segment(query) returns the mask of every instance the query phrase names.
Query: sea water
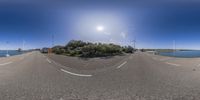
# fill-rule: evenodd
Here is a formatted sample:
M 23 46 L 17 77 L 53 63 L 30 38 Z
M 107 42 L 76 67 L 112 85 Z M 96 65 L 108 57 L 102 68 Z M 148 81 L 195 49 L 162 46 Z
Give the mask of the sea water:
M 189 58 L 200 57 L 200 50 L 190 50 L 186 51 L 181 51 L 169 52 L 165 52 L 159 53 L 160 55 L 165 56 L 178 57 L 185 58 Z
M 24 52 L 20 52 L 16 50 L 8 50 L 8 53 L 10 56 L 22 54 Z M 7 50 L 0 50 L 0 57 L 6 57 L 7 53 Z

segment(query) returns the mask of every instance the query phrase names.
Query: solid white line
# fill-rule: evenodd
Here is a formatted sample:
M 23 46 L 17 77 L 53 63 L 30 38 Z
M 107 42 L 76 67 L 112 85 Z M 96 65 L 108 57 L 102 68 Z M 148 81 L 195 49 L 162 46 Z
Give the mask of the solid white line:
M 165 63 L 171 65 L 175 66 L 179 66 L 181 65 L 177 64 L 167 62 Z
M 0 64 L 0 66 L 8 65 L 9 64 L 14 63 L 12 62 L 8 62 L 6 63 Z
M 127 63 L 127 61 L 124 62 L 120 65 L 116 68 L 118 69 L 120 68 Z
M 52 62 L 47 58 L 46 60 L 50 63 Z
M 92 75 L 79 74 L 70 72 L 66 70 L 62 69 L 59 69 L 62 71 L 69 74 L 77 76 L 86 77 L 91 77 Z

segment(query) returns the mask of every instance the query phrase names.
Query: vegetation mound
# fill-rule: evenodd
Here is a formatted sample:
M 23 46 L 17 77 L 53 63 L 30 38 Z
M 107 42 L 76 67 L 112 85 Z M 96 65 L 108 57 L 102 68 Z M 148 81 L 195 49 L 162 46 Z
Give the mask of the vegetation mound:
M 53 53 L 60 54 L 62 54 L 70 56 L 88 57 L 99 57 L 110 56 L 119 55 L 125 53 L 133 53 L 135 49 L 130 46 L 122 46 L 111 43 L 109 44 L 102 43 L 98 43 L 84 42 L 80 40 L 72 40 L 65 46 L 54 46 L 52 49 Z

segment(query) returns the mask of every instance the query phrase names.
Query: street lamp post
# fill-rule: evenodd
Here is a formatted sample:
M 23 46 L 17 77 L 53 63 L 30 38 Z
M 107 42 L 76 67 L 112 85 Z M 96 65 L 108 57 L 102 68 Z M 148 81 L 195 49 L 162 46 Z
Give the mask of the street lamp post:
M 24 39 L 23 41 L 23 44 L 22 51 L 24 51 L 25 43 Z
M 10 56 L 8 52 L 8 42 L 9 44 L 8 40 L 6 43 L 7 49 L 6 53 L 6 57 L 9 57 Z
M 174 39 L 173 44 L 173 54 L 175 57 L 176 47 L 176 41 Z
M 136 39 L 133 40 L 134 49 L 136 50 Z

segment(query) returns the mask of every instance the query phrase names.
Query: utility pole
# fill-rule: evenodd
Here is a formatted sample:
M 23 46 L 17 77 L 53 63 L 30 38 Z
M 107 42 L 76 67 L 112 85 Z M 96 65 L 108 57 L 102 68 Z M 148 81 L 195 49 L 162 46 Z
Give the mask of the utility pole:
M 153 55 L 154 55 L 158 54 L 156 52 L 156 47 L 155 46 L 151 49 L 153 49 Z M 154 44 L 154 42 L 151 43 Z
M 48 54 L 52 53 L 52 49 L 54 46 L 54 35 L 53 33 L 51 38 L 52 40 L 52 47 L 48 49 Z
M 133 41 L 134 45 L 134 50 L 136 47 L 136 41 L 135 37 Z
M 52 34 L 52 48 L 54 45 L 54 34 Z
M 22 47 L 23 45 L 22 50 L 23 52 L 24 50 L 25 41 L 23 39 Z
M 175 53 L 173 53 L 175 57 L 176 47 L 176 42 L 177 41 L 173 40 L 173 51 Z
M 6 50 L 7 54 L 6 52 L 6 57 L 7 57 L 11 56 L 8 54 L 8 43 L 10 42 L 6 41 L 7 52 Z

